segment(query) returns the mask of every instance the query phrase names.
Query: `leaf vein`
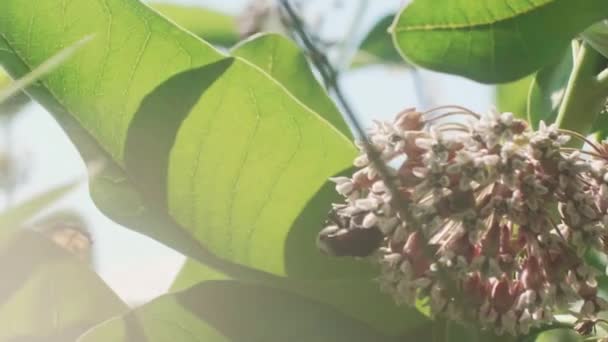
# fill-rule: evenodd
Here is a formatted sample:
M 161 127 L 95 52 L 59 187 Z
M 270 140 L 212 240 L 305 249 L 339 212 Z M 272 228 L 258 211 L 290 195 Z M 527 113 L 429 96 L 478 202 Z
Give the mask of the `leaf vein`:
M 510 15 L 500 18 L 495 18 L 488 20 L 482 20 L 475 22 L 468 21 L 465 23 L 447 23 L 435 24 L 411 25 L 397 26 L 394 30 L 395 33 L 410 31 L 419 31 L 442 30 L 455 30 L 479 28 L 497 24 L 503 22 L 513 20 L 516 16 L 528 14 L 534 11 L 540 10 L 553 4 L 555 0 L 547 0 L 539 4 L 531 3 L 530 7 L 520 11 L 516 11 Z

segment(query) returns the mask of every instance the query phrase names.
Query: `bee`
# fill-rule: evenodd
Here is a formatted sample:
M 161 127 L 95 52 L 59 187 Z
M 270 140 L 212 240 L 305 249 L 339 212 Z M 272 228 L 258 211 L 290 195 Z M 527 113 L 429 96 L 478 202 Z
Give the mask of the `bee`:
M 344 256 L 359 257 L 365 257 L 370 256 L 373 252 L 379 248 L 384 240 L 384 236 L 378 227 L 374 226 L 369 228 L 365 228 L 356 223 L 355 218 L 341 215 L 339 211 L 340 207 L 336 206 L 329 212 L 327 220 L 325 222 L 325 228 L 318 234 L 317 241 L 317 245 L 321 251 L 331 256 L 335 256 L 340 257 Z

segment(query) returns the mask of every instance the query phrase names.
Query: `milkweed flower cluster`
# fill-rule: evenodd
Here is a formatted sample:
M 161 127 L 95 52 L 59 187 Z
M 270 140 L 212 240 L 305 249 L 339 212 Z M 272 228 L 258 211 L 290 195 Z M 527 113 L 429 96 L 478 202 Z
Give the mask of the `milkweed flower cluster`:
M 397 303 L 414 304 L 417 299 L 427 299 L 432 314 L 456 320 L 475 321 L 499 334 L 525 334 L 535 326 L 552 322 L 557 310 L 572 309 L 574 303 L 579 303 L 576 313 L 582 320 L 608 308 L 607 302 L 598 296 L 596 270 L 584 260 L 590 249 L 605 252 L 608 233 L 608 151 L 603 145 L 592 144 L 593 151 L 577 150 L 566 145 L 571 137 L 585 139 L 578 134 L 541 123 L 537 131 L 532 131 L 524 121 L 514 118 L 512 114 L 493 111 L 483 116 L 461 107 L 440 107 L 424 113 L 409 109 L 399 114 L 393 122 L 375 122 L 368 136 L 369 144 L 360 146 L 361 154 L 353 161 L 357 169 L 352 176 L 332 178 L 345 201 L 333 205 L 326 226 L 318 235 L 318 246 L 327 253 L 336 256 L 370 257 L 380 265 L 379 287 L 393 296 Z M 386 175 L 371 158 L 370 145 L 379 156 Z M 463 115 L 467 120 L 445 121 L 456 115 Z

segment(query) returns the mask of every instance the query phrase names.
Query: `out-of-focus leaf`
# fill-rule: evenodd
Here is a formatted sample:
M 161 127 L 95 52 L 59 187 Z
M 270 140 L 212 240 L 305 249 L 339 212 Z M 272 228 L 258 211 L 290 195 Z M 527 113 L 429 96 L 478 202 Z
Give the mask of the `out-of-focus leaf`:
M 527 119 L 527 109 L 528 95 L 531 83 L 533 80 L 533 76 L 529 75 L 519 80 L 504 84 L 496 85 L 496 104 L 499 111 L 504 112 L 512 112 L 518 118 Z
M 55 188 L 35 196 L 25 202 L 0 213 L 0 237 L 4 236 L 8 233 L 12 233 L 14 229 L 22 226 L 24 222 L 33 217 L 33 216 L 63 197 L 75 188 L 79 183 L 73 182 Z
M 239 39 L 239 35 L 237 25 L 237 19 L 231 15 L 198 6 L 192 6 L 157 2 L 153 2 L 150 6 L 192 33 L 213 44 L 228 47 L 237 43 Z
M 223 281 L 207 281 L 182 292 L 164 296 L 131 312 L 120 318 L 103 323 L 80 338 L 78 342 L 125 342 L 146 341 L 150 342 L 163 341 L 271 341 L 366 341 L 395 341 L 377 333 L 358 322 L 344 316 L 325 305 L 277 289 L 225 280 Z
M 39 234 L 23 230 L 0 239 L 0 271 L 3 275 L 0 285 L 0 341 L 36 341 L 55 342 L 72 341 L 90 327 L 114 316 L 122 314 L 127 310 L 126 306 L 89 267 Z
M 475 0 L 415 0 L 400 13 L 393 27 L 394 42 L 405 57 L 414 64 L 437 71 L 461 75 L 485 83 L 498 83 L 512 81 L 534 72 L 549 63 L 568 46 L 571 39 L 595 22 L 608 16 L 608 2 L 604 0 L 588 0 L 583 2 L 575 0 L 499 0 L 482 2 Z
M 593 25 L 584 31 L 582 35 L 583 39 L 591 45 L 595 49 L 607 58 L 608 58 L 608 20 L 603 20 Z
M 4 101 L 0 103 L 0 116 L 9 115 L 13 114 L 17 112 L 22 108 L 29 102 L 29 98 L 26 94 L 22 92 L 18 92 Z M 9 86 L 13 81 L 0 66 L 0 90 L 1 90 Z
M 283 35 L 272 33 L 253 35 L 252 37 L 236 46 L 232 51 L 234 55 L 243 58 L 257 66 L 280 83 L 299 100 L 328 121 L 347 137 L 352 138 L 350 130 L 339 110 L 315 77 L 305 56 L 297 45 Z
M 360 45 L 357 53 L 356 53 L 352 63 L 352 67 L 358 67 L 375 64 L 386 64 L 404 67 L 411 67 L 403 59 L 393 44 L 389 29 L 394 19 L 395 15 L 391 14 L 380 19 L 369 32 Z
M 569 49 L 561 54 L 562 56 L 558 61 L 543 68 L 537 72 L 531 85 L 528 100 L 528 120 L 534 128 L 537 128 L 540 121 L 542 120 L 548 123 L 554 122 L 557 116 L 568 82 L 571 73 L 573 62 L 572 54 Z

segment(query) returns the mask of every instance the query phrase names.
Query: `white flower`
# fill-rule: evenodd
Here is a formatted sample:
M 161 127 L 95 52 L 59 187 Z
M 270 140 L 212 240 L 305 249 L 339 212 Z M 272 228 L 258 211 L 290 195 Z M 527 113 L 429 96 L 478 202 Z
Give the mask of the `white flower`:
M 376 210 L 380 204 L 378 200 L 374 198 L 368 198 L 359 199 L 355 201 L 355 206 L 359 209 L 365 211 L 367 211 Z
M 347 196 L 351 194 L 354 189 L 354 185 L 350 178 L 346 177 L 335 177 L 329 179 L 334 182 L 336 185 L 336 191 L 340 194 L 344 196 Z
M 359 167 L 363 167 L 368 165 L 369 163 L 368 155 L 366 154 L 361 154 L 363 155 L 359 155 L 354 161 L 354 166 Z
M 362 225 L 365 228 L 370 228 L 376 225 L 378 221 L 378 217 L 372 212 L 369 212 L 364 218 Z

